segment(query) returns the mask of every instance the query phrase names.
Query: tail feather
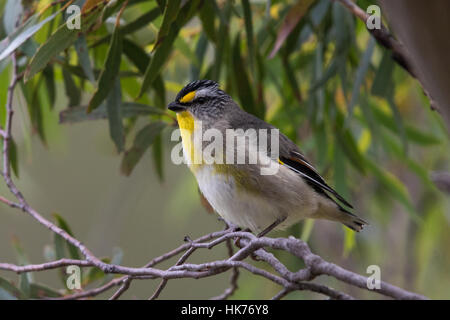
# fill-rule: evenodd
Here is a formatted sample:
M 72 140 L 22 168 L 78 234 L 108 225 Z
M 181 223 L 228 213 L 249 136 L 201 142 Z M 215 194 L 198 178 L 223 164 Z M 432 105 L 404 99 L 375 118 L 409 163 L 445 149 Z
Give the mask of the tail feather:
M 364 226 L 369 224 L 369 223 L 352 213 L 341 207 L 339 207 L 340 212 L 339 221 L 349 228 L 359 233 L 362 229 L 363 230 Z

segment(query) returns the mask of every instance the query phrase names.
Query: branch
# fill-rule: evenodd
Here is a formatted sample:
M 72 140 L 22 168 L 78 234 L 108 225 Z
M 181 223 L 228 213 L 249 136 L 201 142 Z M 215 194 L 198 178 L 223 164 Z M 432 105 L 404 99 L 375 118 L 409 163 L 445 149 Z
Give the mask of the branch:
M 392 58 L 405 70 L 414 78 L 417 79 L 422 88 L 423 91 L 430 101 L 430 108 L 439 112 L 440 110 L 435 101 L 428 92 L 422 82 L 418 78 L 411 62 L 411 59 L 407 50 L 402 43 L 395 39 L 385 26 L 382 23 L 380 29 L 367 29 L 377 41 L 381 45 L 387 49 L 392 51 Z M 340 2 L 344 6 L 354 15 L 366 24 L 367 21 L 370 16 L 356 4 L 350 0 L 334 0 Z

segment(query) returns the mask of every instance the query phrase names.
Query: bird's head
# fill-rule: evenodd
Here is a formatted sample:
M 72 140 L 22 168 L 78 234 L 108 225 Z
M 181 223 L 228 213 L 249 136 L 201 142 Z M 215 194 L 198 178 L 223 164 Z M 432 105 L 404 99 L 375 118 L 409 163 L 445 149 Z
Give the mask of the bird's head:
M 177 95 L 174 101 L 167 105 L 169 109 L 177 113 L 188 111 L 190 113 L 196 118 L 201 120 L 218 119 L 222 117 L 227 103 L 231 101 L 231 97 L 219 88 L 219 84 L 211 80 L 196 80 L 186 85 Z

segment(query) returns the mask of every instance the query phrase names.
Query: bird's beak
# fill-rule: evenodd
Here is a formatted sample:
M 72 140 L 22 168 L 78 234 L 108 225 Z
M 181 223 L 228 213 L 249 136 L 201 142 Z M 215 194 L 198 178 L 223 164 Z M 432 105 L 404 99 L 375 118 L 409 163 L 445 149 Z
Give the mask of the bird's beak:
M 173 102 L 172 102 L 168 105 L 168 109 L 175 112 L 181 112 L 186 110 L 186 107 L 183 105 L 175 101 Z

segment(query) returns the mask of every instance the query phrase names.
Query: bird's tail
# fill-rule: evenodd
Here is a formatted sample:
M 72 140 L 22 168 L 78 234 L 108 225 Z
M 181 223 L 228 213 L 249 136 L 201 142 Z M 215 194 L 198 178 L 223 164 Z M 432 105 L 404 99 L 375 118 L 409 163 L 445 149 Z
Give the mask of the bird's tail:
M 341 213 L 339 216 L 340 217 L 339 221 L 349 228 L 357 232 L 359 232 L 363 229 L 365 225 L 368 225 L 368 222 L 367 222 L 354 214 L 342 208 L 339 208 Z
M 369 223 L 347 210 L 337 203 L 333 201 L 323 201 L 318 213 L 318 218 L 332 220 L 340 222 L 349 228 L 357 232 L 360 232 L 364 226 L 369 224 Z

